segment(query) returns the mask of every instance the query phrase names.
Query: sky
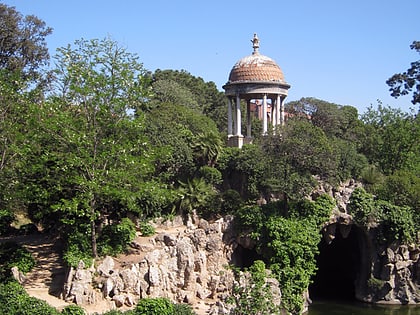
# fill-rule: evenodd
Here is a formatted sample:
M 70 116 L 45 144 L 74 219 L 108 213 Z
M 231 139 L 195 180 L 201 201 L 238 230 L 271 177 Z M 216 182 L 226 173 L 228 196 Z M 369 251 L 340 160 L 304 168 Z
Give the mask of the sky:
M 297 100 L 303 97 L 313 97 L 340 105 L 350 105 L 356 107 L 361 115 L 371 105 L 376 109 L 379 99 L 383 105 L 408 111 L 413 107 L 410 96 L 395 98 L 391 97 L 385 81 L 394 74 L 406 71 L 412 62 L 419 60 L 419 54 L 409 47 L 414 40 L 420 40 L 420 0 L 208 0 L 118 0 L 0 0 L 4 4 L 11 6 L 24 15 L 34 14 L 54 30 L 46 39 L 52 56 L 56 53 L 56 49 L 73 43 L 78 39 L 102 39 L 109 36 L 130 52 L 137 54 L 146 69 L 152 71 L 159 69 L 185 70 L 193 75 L 215 83 L 220 91 L 227 81 L 231 69 L 238 60 L 253 53 L 251 38 L 256 32 L 260 40 L 260 53 L 274 59 L 283 71 L 286 80 L 291 86 L 286 102 Z

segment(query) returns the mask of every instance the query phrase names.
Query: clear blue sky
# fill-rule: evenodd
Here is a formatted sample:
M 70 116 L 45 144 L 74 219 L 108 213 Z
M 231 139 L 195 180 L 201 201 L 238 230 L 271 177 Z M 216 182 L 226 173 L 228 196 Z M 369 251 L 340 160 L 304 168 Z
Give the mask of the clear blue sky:
M 252 0 L 213 0 L 209 1 L 193 0 L 189 1 L 163 0 L 101 0 L 4 0 L 5 4 L 13 6 L 24 15 L 35 14 L 55 30 L 47 39 L 51 55 L 55 54 L 56 48 L 69 44 L 82 37 L 88 39 L 110 37 L 124 46 L 131 52 L 138 54 L 146 69 L 153 71 L 159 69 L 185 70 L 208 81 L 214 81 L 220 90 L 227 80 L 230 70 L 236 61 L 252 52 L 252 36 L 256 31 L 261 41 L 260 52 L 274 59 L 283 70 L 287 82 L 292 85 L 287 101 L 297 100 L 303 97 L 314 97 L 338 104 L 355 106 L 362 114 L 372 103 L 376 108 L 377 98 L 387 105 L 408 111 L 412 105 L 410 96 L 397 99 L 390 97 L 385 81 L 395 73 L 402 72 L 410 68 L 410 63 L 419 59 L 419 55 L 408 47 L 415 40 L 420 40 L 420 0 Z

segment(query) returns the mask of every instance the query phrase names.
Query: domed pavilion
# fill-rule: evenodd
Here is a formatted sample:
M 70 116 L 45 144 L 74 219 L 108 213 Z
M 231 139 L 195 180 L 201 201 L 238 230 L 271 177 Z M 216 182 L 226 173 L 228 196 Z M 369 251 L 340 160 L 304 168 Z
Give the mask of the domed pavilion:
M 258 117 L 262 122 L 262 133 L 267 134 L 269 125 L 275 126 L 284 124 L 284 101 L 287 96 L 290 85 L 285 81 L 283 73 L 281 69 L 274 60 L 259 53 L 259 39 L 255 33 L 252 41 L 254 50 L 252 54 L 241 59 L 234 65 L 230 73 L 228 82 L 223 87 L 228 98 L 228 146 L 241 148 L 243 144 L 252 143 L 251 130 L 252 115 Z M 246 137 L 243 136 L 241 128 L 241 100 L 246 100 Z

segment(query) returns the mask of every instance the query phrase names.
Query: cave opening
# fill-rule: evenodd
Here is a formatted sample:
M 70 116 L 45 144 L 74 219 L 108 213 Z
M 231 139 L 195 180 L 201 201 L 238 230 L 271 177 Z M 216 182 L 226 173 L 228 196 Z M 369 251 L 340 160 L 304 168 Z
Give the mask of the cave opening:
M 317 265 L 318 269 L 316 275 L 312 278 L 313 282 L 309 287 L 309 293 L 312 300 L 355 300 L 355 286 L 357 278 L 360 274 L 361 270 L 361 232 L 357 226 L 345 226 L 351 229 L 347 237 L 343 237 L 338 226 L 333 240 L 329 245 L 323 237 L 319 245 L 319 254 L 317 258 Z
M 231 258 L 231 262 L 233 265 L 242 269 L 251 267 L 256 260 L 263 260 L 263 257 L 256 252 L 256 250 L 252 249 L 246 248 L 238 244 L 238 245 L 233 252 Z

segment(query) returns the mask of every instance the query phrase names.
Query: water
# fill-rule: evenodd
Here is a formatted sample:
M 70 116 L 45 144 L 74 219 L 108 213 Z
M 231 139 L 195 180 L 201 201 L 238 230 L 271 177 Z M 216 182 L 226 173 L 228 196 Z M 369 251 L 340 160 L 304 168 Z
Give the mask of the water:
M 420 315 L 420 306 L 412 306 L 376 305 L 354 302 L 322 301 L 315 301 L 309 308 L 308 315 Z

